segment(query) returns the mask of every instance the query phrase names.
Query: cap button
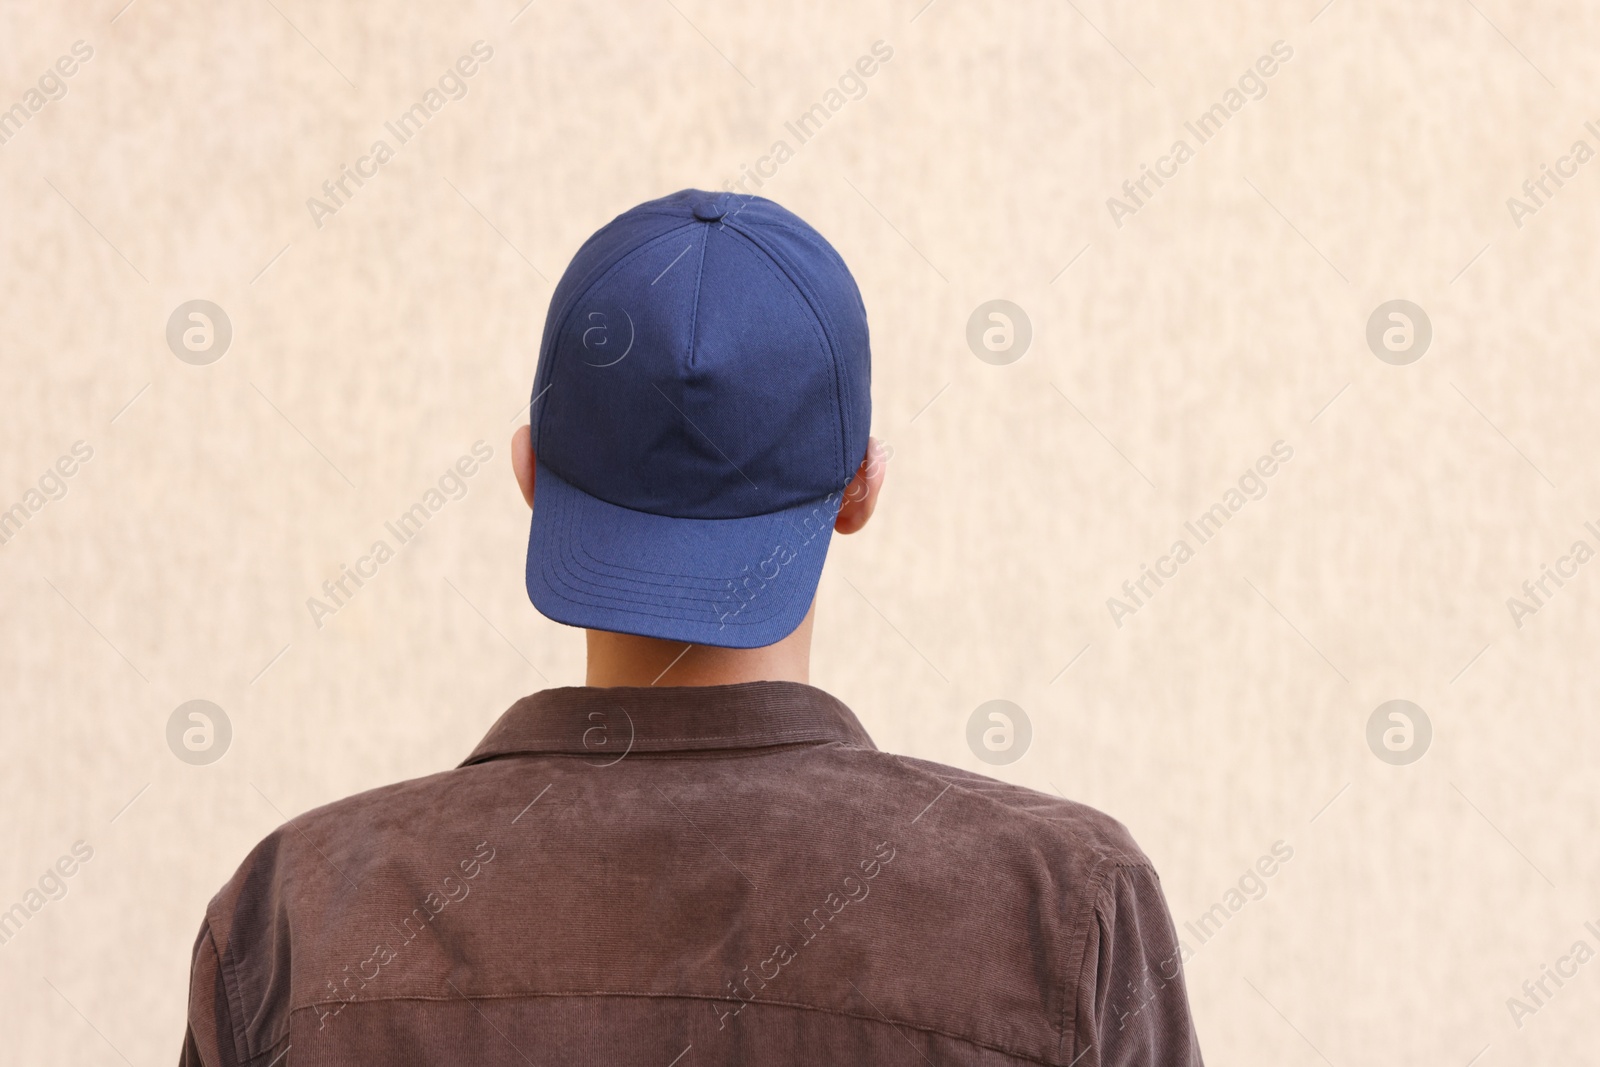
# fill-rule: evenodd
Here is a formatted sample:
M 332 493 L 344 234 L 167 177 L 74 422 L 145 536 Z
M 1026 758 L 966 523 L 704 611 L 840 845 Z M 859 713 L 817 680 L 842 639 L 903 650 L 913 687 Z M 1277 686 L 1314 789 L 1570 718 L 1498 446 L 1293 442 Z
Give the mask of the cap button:
M 713 222 L 722 219 L 726 213 L 724 196 L 720 194 L 701 196 L 695 200 L 692 207 L 692 213 L 696 219 L 707 222 Z

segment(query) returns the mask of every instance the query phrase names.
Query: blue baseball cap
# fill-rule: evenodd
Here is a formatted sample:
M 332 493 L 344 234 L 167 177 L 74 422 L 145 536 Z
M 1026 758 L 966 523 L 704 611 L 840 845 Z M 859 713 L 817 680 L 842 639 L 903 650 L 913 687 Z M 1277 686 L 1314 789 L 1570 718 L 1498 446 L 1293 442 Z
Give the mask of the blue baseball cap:
M 814 597 L 844 490 L 865 457 L 870 419 L 870 350 L 865 308 L 854 280 L 839 254 L 807 223 L 769 199 L 741 194 L 684 190 L 621 213 L 582 245 L 555 290 L 545 323 L 530 412 L 537 473 L 525 580 L 531 601 L 546 617 L 570 625 L 737 649 L 770 645 L 795 630 Z

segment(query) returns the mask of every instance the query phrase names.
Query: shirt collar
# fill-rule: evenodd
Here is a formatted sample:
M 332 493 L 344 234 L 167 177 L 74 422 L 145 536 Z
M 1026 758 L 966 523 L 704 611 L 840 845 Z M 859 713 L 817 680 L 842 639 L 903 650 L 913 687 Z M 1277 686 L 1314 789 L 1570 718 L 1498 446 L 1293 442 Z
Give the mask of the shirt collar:
M 801 682 L 759 681 L 708 687 L 566 687 L 544 690 L 522 698 L 504 713 L 461 766 L 510 755 L 538 753 L 569 753 L 609 759 L 631 753 L 750 749 L 783 745 L 838 743 L 873 750 L 876 746 L 851 710 L 826 692 Z

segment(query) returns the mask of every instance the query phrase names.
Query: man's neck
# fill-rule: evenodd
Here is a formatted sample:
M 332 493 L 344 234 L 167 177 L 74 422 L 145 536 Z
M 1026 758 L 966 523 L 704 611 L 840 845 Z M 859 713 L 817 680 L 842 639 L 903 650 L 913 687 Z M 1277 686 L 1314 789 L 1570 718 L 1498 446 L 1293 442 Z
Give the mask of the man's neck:
M 750 649 L 732 649 L 587 629 L 587 687 L 641 686 L 708 686 L 767 680 L 809 682 L 809 661 L 814 604 L 795 631 L 773 645 Z

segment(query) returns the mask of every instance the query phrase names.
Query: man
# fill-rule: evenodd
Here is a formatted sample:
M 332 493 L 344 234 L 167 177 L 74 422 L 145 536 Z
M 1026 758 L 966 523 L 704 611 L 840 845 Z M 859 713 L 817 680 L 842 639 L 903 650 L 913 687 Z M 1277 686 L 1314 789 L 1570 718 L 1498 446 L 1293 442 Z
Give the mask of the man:
M 763 198 L 685 191 L 626 211 L 583 245 L 554 293 L 545 327 L 528 426 L 513 437 L 513 469 L 533 514 L 525 580 L 533 605 L 552 619 L 588 630 L 587 684 L 519 699 L 458 768 L 357 796 L 299 816 L 260 844 L 210 905 L 195 948 L 184 1062 L 208 1067 L 347 1064 L 639 1064 L 660 1067 L 753 1064 L 1199 1065 L 1178 944 L 1154 870 L 1121 824 L 1084 806 L 939 765 L 878 751 L 850 709 L 807 683 L 815 594 L 831 532 L 854 533 L 871 518 L 885 474 L 868 433 L 870 366 L 866 313 L 852 277 L 833 248 L 797 217 Z

